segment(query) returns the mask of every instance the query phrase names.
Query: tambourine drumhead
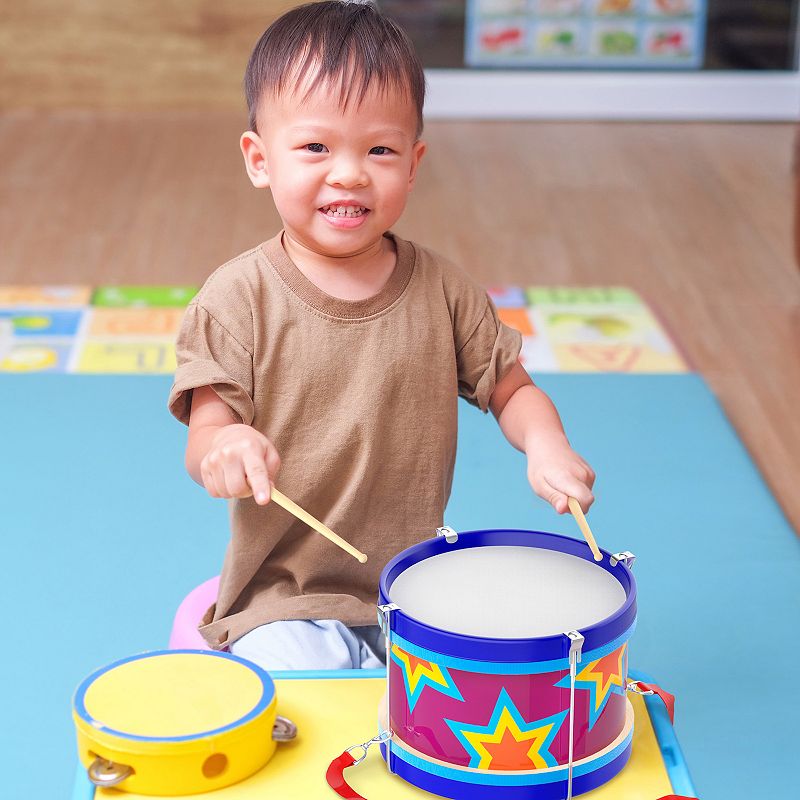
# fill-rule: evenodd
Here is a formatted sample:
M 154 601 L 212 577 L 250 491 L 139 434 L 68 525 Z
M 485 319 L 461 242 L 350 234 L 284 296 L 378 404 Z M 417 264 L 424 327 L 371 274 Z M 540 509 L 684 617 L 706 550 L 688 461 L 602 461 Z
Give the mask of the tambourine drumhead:
M 265 684 L 263 676 L 243 663 L 230 659 L 199 656 L 195 653 L 169 653 L 130 660 L 102 673 L 86 689 L 83 699 L 85 710 L 94 723 L 128 736 L 152 738 L 166 738 L 204 736 L 240 722 L 260 706 L 264 707 L 272 700 L 273 686 Z
M 605 620 L 621 608 L 627 599 L 625 589 L 612 574 L 590 561 L 554 550 L 520 546 L 481 546 L 448 551 L 417 562 L 399 574 L 392 583 L 389 591 L 390 599 L 408 615 L 425 624 L 457 634 L 494 638 L 529 638 L 551 636 L 569 630 L 580 630 Z

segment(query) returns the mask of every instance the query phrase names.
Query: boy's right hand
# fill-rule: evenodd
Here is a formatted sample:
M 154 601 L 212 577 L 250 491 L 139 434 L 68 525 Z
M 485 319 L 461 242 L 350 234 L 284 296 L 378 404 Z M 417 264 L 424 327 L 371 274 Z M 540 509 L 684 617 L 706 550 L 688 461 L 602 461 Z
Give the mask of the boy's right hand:
M 273 444 L 262 434 L 250 426 L 242 424 L 229 424 L 221 428 L 212 438 L 210 447 L 200 464 L 203 485 L 212 497 L 227 498 L 242 498 L 252 496 L 259 505 L 265 505 L 269 502 L 274 481 L 280 468 L 280 458 Z

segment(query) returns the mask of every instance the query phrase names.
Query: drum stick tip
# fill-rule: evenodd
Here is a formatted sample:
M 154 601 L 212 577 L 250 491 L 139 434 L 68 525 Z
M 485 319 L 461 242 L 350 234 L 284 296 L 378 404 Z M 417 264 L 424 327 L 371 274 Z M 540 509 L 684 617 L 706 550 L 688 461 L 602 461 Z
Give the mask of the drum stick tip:
M 355 548 L 310 514 L 287 497 L 274 487 L 272 487 L 271 498 L 280 506 L 313 529 L 353 556 L 362 563 L 367 562 L 367 556 Z

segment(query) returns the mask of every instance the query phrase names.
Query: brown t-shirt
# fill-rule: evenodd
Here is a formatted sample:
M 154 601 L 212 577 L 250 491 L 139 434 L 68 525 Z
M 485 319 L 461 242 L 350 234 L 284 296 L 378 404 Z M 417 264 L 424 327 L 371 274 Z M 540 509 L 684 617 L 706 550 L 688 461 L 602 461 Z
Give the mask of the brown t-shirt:
M 178 366 L 168 403 L 171 413 L 188 424 L 193 388 L 210 385 L 243 422 L 259 430 L 274 443 L 283 463 L 275 484 L 281 491 L 369 557 L 364 565 L 273 503 L 259 507 L 252 498 L 230 500 L 231 537 L 223 566 L 218 599 L 200 629 L 212 648 L 227 645 L 261 624 L 286 619 L 338 619 L 348 625 L 375 624 L 378 580 L 383 567 L 396 553 L 435 534 L 450 492 L 456 452 L 458 395 L 486 411 L 496 384 L 517 361 L 521 335 L 501 323 L 487 293 L 457 267 L 429 250 L 388 233 L 395 243 L 398 263 L 379 294 L 355 303 L 331 297 L 310 282 L 286 255 L 279 235 L 216 269 L 188 308 L 177 341 Z

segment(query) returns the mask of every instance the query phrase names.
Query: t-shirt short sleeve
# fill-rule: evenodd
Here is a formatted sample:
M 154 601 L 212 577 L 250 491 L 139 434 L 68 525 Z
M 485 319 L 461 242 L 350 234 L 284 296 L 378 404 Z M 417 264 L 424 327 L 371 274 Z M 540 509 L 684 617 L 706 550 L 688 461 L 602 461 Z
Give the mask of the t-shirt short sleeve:
M 177 367 L 168 402 L 169 411 L 179 420 L 188 425 L 190 414 L 193 389 L 209 385 L 232 410 L 243 424 L 252 424 L 254 417 L 253 390 L 253 368 L 252 355 L 238 339 L 204 307 L 195 301 L 187 308 L 176 342 Z
M 500 319 L 496 308 L 485 291 L 480 290 L 482 295 L 477 301 L 477 323 L 473 320 L 461 341 L 456 330 L 456 352 L 459 395 L 486 413 L 495 387 L 510 370 L 518 359 L 522 343 L 521 334 L 503 323 Z

